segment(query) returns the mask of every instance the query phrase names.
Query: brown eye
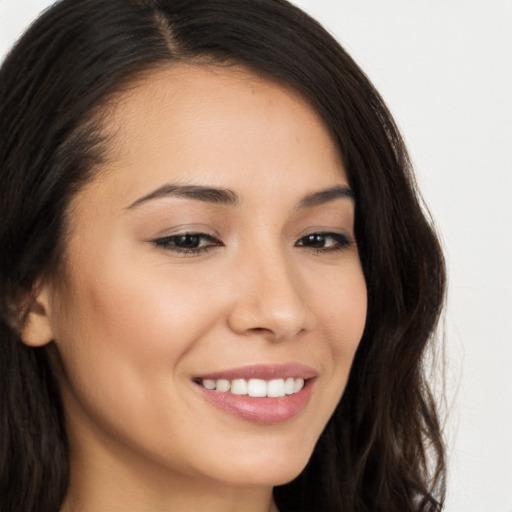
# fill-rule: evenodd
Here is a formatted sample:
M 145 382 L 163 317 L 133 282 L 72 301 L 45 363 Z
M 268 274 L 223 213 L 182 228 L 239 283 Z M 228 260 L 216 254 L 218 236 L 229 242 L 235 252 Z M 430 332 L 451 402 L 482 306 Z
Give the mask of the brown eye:
M 325 233 L 313 233 L 303 237 L 296 242 L 296 246 L 303 247 L 309 247 L 314 249 L 327 251 L 336 250 L 341 250 L 347 247 L 351 242 L 349 238 L 345 235 L 340 233 L 335 233 L 327 232 Z
M 222 245 L 220 241 L 210 235 L 203 233 L 184 233 L 155 239 L 153 242 L 157 247 L 163 247 L 164 249 L 180 253 L 189 254 L 197 254 L 204 251 L 205 253 L 210 247 Z
M 194 249 L 199 247 L 201 242 L 201 236 L 196 234 L 187 234 L 173 237 L 173 244 L 177 247 L 187 249 Z

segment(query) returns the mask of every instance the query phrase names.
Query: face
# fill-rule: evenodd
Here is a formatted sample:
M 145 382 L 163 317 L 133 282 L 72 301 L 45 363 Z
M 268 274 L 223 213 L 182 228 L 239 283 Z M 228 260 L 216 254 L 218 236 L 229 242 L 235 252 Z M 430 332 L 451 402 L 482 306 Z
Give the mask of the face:
M 240 485 L 276 485 L 290 480 L 303 469 L 322 430 L 340 400 L 365 323 L 366 289 L 353 232 L 354 202 L 338 151 L 318 115 L 297 93 L 238 68 L 222 69 L 181 65 L 153 75 L 118 99 L 107 120 L 109 159 L 97 172 L 97 177 L 77 194 L 69 208 L 69 230 L 62 274 L 46 286 L 50 298 L 47 307 L 52 336 L 63 367 L 60 379 L 73 460 L 125 460 L 186 478 Z

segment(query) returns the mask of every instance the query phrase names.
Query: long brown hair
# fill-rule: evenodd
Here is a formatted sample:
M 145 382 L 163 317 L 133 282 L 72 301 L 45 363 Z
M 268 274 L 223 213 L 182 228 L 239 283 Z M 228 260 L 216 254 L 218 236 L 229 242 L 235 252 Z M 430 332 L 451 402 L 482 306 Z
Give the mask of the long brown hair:
M 285 0 L 63 0 L 43 14 L 10 52 L 0 72 L 0 512 L 54 512 L 59 509 L 68 486 L 69 463 L 62 407 L 46 350 L 27 347 L 19 339 L 20 297 L 27 297 L 39 277 L 56 267 L 63 242 L 65 211 L 71 197 L 89 177 L 102 155 L 100 112 L 116 92 L 151 69 L 179 61 L 210 62 L 227 65 L 238 64 L 297 89 L 320 114 L 339 147 L 356 200 L 355 231 L 368 290 L 367 325 L 342 399 L 320 438 L 307 467 L 294 482 L 275 488 L 275 499 L 282 512 L 434 512 L 442 509 L 444 490 L 444 451 L 436 406 L 425 375 L 424 354 L 434 332 L 443 302 L 445 279 L 444 264 L 437 237 L 418 198 L 406 149 L 390 113 L 368 79 L 340 45 L 315 21 Z

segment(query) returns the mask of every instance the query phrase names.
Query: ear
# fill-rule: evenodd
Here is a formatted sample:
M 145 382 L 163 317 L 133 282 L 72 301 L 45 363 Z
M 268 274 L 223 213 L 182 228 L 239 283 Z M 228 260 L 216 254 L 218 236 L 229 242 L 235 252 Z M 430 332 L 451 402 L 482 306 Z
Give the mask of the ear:
M 36 295 L 31 297 L 28 306 L 28 311 L 20 331 L 20 335 L 22 340 L 26 345 L 34 347 L 40 347 L 45 345 L 52 341 L 54 336 L 51 319 L 51 292 L 49 284 L 42 284 L 36 288 Z

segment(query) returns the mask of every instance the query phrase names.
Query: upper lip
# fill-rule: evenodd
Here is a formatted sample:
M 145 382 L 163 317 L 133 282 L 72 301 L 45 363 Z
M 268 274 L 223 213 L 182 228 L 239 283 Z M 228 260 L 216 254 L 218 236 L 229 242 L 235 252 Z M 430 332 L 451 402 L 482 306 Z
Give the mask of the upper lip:
M 198 379 L 209 379 L 213 380 L 224 379 L 228 380 L 239 379 L 259 379 L 268 380 L 281 378 L 285 379 L 291 377 L 296 378 L 309 379 L 317 376 L 317 371 L 311 367 L 300 363 L 288 363 L 284 364 L 262 364 L 243 366 L 237 368 L 233 368 L 197 375 L 193 378 Z

